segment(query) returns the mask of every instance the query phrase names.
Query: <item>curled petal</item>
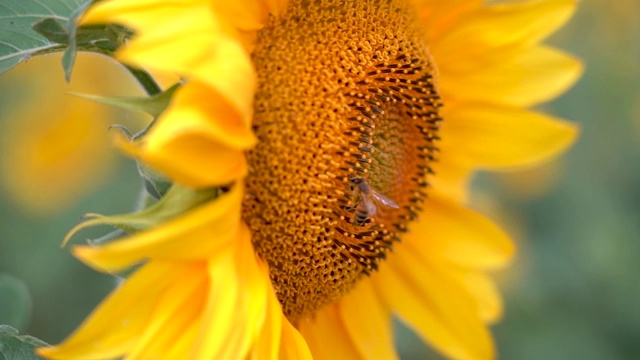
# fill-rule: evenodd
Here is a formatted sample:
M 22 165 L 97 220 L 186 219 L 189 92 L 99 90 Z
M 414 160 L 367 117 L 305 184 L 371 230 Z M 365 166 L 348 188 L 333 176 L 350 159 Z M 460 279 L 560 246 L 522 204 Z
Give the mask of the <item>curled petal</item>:
M 193 34 L 182 35 L 170 34 L 158 34 L 158 38 L 138 38 L 120 52 L 118 56 L 120 60 L 152 69 L 176 73 L 189 79 L 205 84 L 212 89 L 206 94 L 216 93 L 228 102 L 241 118 L 244 123 L 249 123 L 252 115 L 253 98 L 255 89 L 255 73 L 248 54 L 237 39 L 227 36 L 220 32 L 216 35 L 209 29 L 195 29 L 188 27 Z M 170 43 L 174 37 L 177 44 Z M 176 48 L 185 50 L 176 52 Z
M 117 272 L 147 258 L 158 259 L 203 259 L 216 254 L 226 247 L 230 246 L 237 237 L 240 220 L 240 208 L 243 191 L 241 186 L 235 185 L 231 191 L 174 219 L 169 221 L 162 225 L 136 234 L 125 239 L 114 241 L 100 247 L 84 246 L 76 246 L 73 250 L 74 255 L 90 266 L 100 271 Z
M 257 27 L 259 20 L 250 4 L 241 3 L 237 6 L 222 6 L 224 11 L 235 13 L 242 28 L 235 28 L 218 10 L 213 8 L 210 2 L 201 0 L 168 1 L 148 0 L 134 2 L 130 1 L 115 0 L 101 2 L 91 7 L 83 19 L 81 23 L 120 23 L 137 31 L 134 39 L 118 52 L 117 56 L 123 62 L 143 68 L 175 74 L 207 84 L 233 107 L 246 123 L 250 121 L 252 109 L 253 94 L 255 89 L 255 76 L 247 49 L 243 48 L 238 31 Z
M 139 142 L 129 143 L 118 138 L 120 147 L 129 154 L 144 161 L 148 164 L 176 181 L 185 185 L 198 188 L 225 185 L 246 175 L 247 167 L 244 151 L 252 147 L 257 141 L 249 126 L 227 103 L 205 85 L 192 81 L 178 90 L 171 106 L 157 121 L 147 135 Z

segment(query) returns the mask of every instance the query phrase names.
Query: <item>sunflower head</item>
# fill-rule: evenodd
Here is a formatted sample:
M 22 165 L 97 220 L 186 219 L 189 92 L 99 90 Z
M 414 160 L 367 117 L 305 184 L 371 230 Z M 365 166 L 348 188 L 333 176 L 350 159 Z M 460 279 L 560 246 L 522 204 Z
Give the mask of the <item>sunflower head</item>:
M 344 295 L 363 276 L 377 269 L 379 263 L 422 209 L 431 163 L 435 158 L 440 118 L 437 110 L 441 105 L 435 83 L 436 73 L 410 5 L 400 1 L 343 1 L 334 5 L 317 2 L 292 1 L 284 14 L 277 18 L 273 17 L 259 33 L 253 57 L 258 79 L 253 126 L 259 142 L 248 154 L 249 172 L 243 217 L 253 232 L 253 242 L 256 250 L 269 264 L 275 289 L 287 315 L 295 320 Z

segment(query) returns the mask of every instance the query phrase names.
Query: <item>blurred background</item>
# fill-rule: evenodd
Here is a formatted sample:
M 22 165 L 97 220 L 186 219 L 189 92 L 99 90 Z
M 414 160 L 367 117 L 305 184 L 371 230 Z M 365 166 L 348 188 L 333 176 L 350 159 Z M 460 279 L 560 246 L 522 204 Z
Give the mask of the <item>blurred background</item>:
M 0 246 L 0 323 L 9 325 L 51 343 L 59 341 L 74 328 L 114 284 L 114 279 L 93 272 L 73 258 L 66 249 L 60 249 L 61 240 L 70 227 L 79 222 L 81 214 L 88 212 L 114 214 L 131 210 L 141 186 L 134 164 L 117 153 L 111 144 L 107 128 L 113 124 L 122 124 L 138 131 L 147 119 L 136 113 L 127 112 L 73 96 L 68 93 L 96 94 L 105 96 L 142 95 L 142 91 L 121 67 L 110 59 L 92 54 L 79 54 L 70 85 L 66 84 L 61 66 L 61 55 L 35 57 L 0 76 Z M 88 231 L 86 236 L 94 236 L 101 233 Z
M 583 132 L 578 144 L 563 157 L 539 168 L 511 174 L 482 174 L 475 179 L 473 205 L 499 221 L 518 242 L 519 254 L 512 267 L 496 275 L 505 295 L 505 317 L 494 329 L 502 359 L 628 359 L 640 357 L 640 207 L 640 9 L 639 0 L 585 0 L 574 19 L 548 41 L 582 58 L 588 67 L 580 82 L 566 95 L 541 109 L 579 123 Z M 137 131 L 147 118 L 64 94 L 70 92 L 106 95 L 139 95 L 143 93 L 117 65 L 97 56 L 81 55 L 70 85 L 65 85 L 59 56 L 34 58 L 0 77 L 0 299 L 0 322 L 55 344 L 72 331 L 113 286 L 115 281 L 82 265 L 58 245 L 68 230 L 87 212 L 110 214 L 130 211 L 141 187 L 134 164 L 112 150 L 106 128 L 116 122 Z M 437 358 L 412 334 L 399 326 L 398 342 L 404 359 Z M 82 232 L 87 238 L 101 233 Z

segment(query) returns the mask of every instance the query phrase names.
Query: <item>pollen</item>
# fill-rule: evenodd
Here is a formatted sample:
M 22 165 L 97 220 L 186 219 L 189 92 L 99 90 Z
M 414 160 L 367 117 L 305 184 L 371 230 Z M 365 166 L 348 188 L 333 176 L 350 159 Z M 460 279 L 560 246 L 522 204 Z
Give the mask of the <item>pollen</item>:
M 286 316 L 294 323 L 313 314 L 318 308 L 343 296 L 360 280 L 373 272 L 421 211 L 432 170 L 430 166 L 437 156 L 440 98 L 436 90 L 436 73 L 410 5 L 400 0 L 347 0 L 325 1 L 293 0 L 279 17 L 272 17 L 258 35 L 253 57 L 258 77 L 258 87 L 255 99 L 254 130 L 260 142 L 248 154 L 249 174 L 246 180 L 246 196 L 243 202 L 243 217 L 251 230 L 255 251 L 269 264 L 271 279 Z

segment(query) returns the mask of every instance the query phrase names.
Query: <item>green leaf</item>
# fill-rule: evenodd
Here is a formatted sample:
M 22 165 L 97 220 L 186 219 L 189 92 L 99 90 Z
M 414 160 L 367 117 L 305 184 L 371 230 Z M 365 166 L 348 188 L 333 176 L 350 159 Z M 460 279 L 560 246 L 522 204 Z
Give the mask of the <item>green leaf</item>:
M 0 73 L 9 70 L 21 61 L 25 61 L 36 53 L 45 53 L 63 50 L 64 46 L 47 39 L 32 29 L 32 25 L 44 18 L 50 18 L 55 20 L 66 27 L 73 12 L 85 4 L 88 0 L 43 0 L 39 1 L 27 0 L 1 0 L 0 5 Z
M 157 95 L 146 97 L 106 97 L 94 95 L 71 93 L 71 95 L 77 96 L 86 99 L 109 105 L 115 106 L 123 109 L 146 112 L 156 118 L 167 108 L 175 91 L 180 86 L 177 84 Z
M 20 335 L 16 329 L 6 325 L 0 325 L 0 360 L 32 360 L 43 359 L 36 355 L 34 351 L 35 347 L 40 347 L 48 345 L 48 344 L 34 337 L 27 335 Z
M 26 285 L 19 279 L 4 273 L 0 273 L 0 305 L 0 324 L 8 324 L 18 328 L 25 328 L 28 324 L 31 312 L 32 300 Z

